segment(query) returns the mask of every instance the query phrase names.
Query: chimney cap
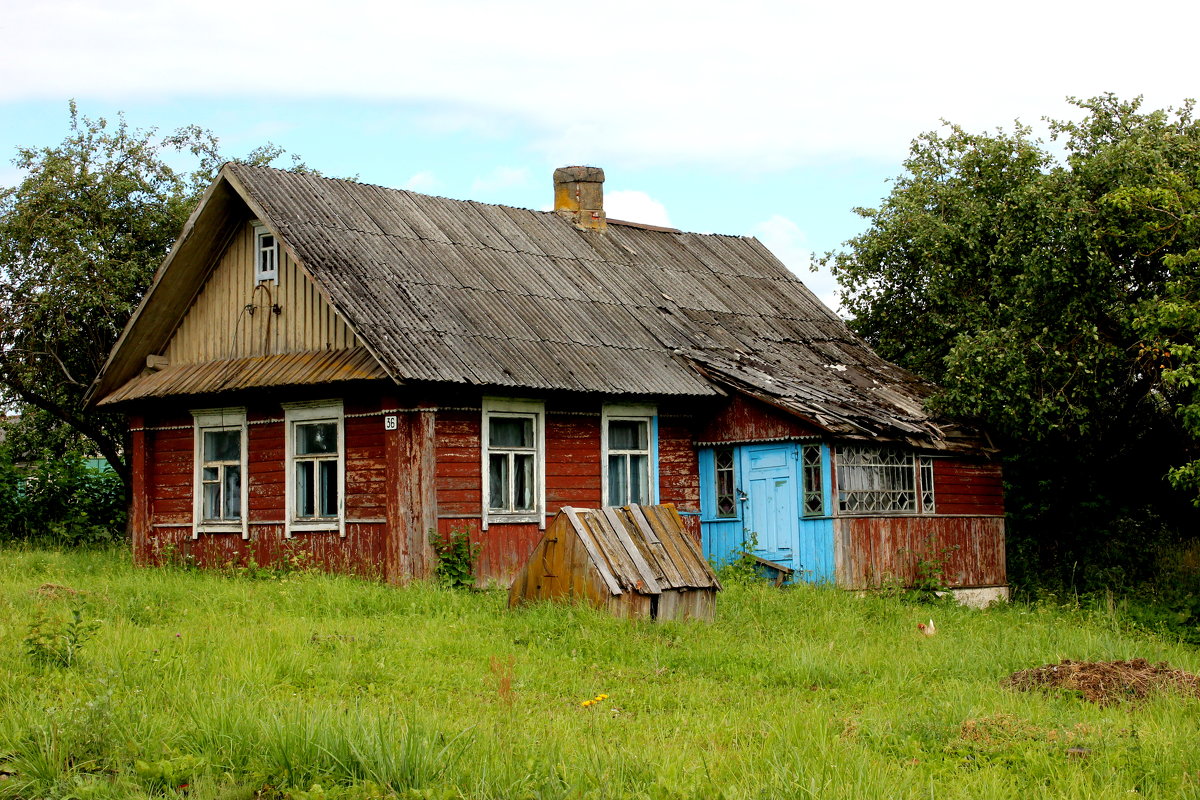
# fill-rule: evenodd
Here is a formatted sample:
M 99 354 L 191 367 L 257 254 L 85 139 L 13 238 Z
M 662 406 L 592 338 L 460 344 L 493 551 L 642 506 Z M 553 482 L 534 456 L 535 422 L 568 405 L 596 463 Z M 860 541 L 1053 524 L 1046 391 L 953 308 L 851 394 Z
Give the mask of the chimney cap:
M 553 174 L 554 183 L 582 182 L 603 183 L 605 179 L 603 168 L 588 166 L 567 166 L 556 169 Z

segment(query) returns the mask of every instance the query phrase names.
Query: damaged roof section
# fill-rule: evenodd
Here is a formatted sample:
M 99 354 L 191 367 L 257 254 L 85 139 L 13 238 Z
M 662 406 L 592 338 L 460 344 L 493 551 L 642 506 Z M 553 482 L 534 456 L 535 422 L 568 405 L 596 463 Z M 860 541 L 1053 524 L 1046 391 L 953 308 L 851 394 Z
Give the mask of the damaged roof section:
M 561 214 L 449 199 L 267 168 L 227 164 L 205 200 L 179 242 L 186 245 L 191 229 L 205 241 L 219 241 L 221 224 L 254 216 L 270 226 L 392 381 L 458 384 L 516 390 L 573 391 L 625 396 L 716 396 L 733 389 L 805 418 L 836 435 L 896 441 L 934 449 L 978 448 L 978 436 L 927 415 L 922 403 L 934 388 L 879 357 L 755 238 L 690 233 L 617 223 L 590 229 Z M 110 395 L 133 377 L 169 333 L 160 321 L 146 321 L 139 312 L 122 337 L 145 351 L 120 354 L 120 344 L 97 384 L 100 396 Z M 175 283 L 169 258 L 148 294 L 170 291 L 182 298 L 196 291 Z M 246 208 L 239 215 L 228 208 L 235 193 Z M 199 274 L 194 265 L 177 277 L 194 282 Z

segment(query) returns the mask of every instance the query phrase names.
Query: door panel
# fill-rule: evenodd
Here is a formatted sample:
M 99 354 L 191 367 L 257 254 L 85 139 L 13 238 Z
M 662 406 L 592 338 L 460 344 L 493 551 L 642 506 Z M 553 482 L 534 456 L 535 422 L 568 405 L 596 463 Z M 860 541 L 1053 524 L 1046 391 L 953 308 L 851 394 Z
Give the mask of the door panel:
M 756 555 L 764 559 L 799 569 L 796 559 L 798 542 L 798 503 L 799 489 L 797 467 L 797 449 L 794 444 L 753 446 L 744 449 L 744 480 L 746 496 L 743 512 L 747 541 L 752 535 L 757 537 Z

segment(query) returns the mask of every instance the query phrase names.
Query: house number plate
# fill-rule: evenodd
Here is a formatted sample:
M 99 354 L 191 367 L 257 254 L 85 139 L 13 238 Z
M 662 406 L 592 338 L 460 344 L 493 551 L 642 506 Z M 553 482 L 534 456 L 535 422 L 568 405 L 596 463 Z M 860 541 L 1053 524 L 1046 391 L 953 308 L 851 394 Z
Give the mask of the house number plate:
M 384 424 L 385 430 L 390 431 L 397 429 L 397 415 L 385 415 L 384 420 Z

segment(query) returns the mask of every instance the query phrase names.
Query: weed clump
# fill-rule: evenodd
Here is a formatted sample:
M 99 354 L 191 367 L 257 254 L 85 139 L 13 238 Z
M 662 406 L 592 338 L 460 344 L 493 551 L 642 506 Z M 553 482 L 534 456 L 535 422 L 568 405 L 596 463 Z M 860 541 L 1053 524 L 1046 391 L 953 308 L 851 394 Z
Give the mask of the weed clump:
M 1096 662 L 1079 662 L 1066 659 L 1058 663 L 1016 672 L 1004 679 L 1002 685 L 1022 691 L 1059 689 L 1077 693 L 1084 699 L 1100 705 L 1107 705 L 1122 701 L 1142 701 L 1155 692 L 1173 690 L 1200 697 L 1200 677 L 1182 670 L 1174 669 L 1164 662 L 1154 665 L 1141 658 L 1124 661 Z

